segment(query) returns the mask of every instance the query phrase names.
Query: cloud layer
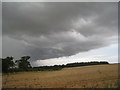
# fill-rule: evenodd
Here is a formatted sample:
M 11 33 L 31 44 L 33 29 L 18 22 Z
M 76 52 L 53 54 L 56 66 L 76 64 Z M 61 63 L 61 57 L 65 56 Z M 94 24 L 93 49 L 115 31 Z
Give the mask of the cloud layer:
M 22 52 L 23 55 L 31 55 L 35 60 L 39 59 L 43 60 L 45 59 L 61 57 L 74 55 L 80 52 L 84 52 L 106 46 L 117 42 L 117 40 L 118 28 L 117 30 L 118 10 L 117 3 L 104 3 L 94 3 L 84 2 L 86 3 L 80 2 L 75 3 L 65 2 L 67 3 L 59 2 L 32 3 L 34 2 L 29 3 L 21 2 L 23 3 L 8 2 L 4 2 L 3 5 L 3 37 L 4 35 L 3 41 L 3 46 L 4 48 L 9 47 L 10 43 L 6 42 L 8 38 L 14 39 L 11 45 L 13 44 L 17 47 L 18 45 L 18 48 L 22 47 L 25 49 L 19 49 L 19 51 L 14 48 L 13 47 L 14 51 L 10 53 Z M 4 55 L 8 55 L 6 54 L 9 49 L 3 49 Z M 15 40 L 20 43 L 15 44 Z M 5 43 L 6 45 L 5 47 L 4 45 Z

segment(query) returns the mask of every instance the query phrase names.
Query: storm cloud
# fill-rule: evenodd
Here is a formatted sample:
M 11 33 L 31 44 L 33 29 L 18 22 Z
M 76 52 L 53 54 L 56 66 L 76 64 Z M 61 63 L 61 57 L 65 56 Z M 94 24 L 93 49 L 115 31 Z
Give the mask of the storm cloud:
M 117 2 L 95 2 L 62 2 L 41 2 L 37 3 L 33 2 L 16 2 L 18 3 L 12 2 L 3 2 L 2 8 L 3 24 L 3 56 L 10 55 L 16 56 L 19 57 L 22 55 L 30 55 L 33 59 L 34 60 L 41 60 L 66 56 L 71 56 L 81 52 L 87 52 L 87 51 L 99 48 L 113 44 L 117 42 L 118 34 L 118 9 Z M 5 48 L 8 47 L 7 49 Z M 12 47 L 14 48 L 9 48 Z

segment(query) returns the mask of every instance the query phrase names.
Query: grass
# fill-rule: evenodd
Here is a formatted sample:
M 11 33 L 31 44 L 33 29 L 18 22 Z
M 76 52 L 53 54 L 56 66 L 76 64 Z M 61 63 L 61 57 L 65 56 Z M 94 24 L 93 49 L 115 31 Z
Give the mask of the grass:
M 101 65 L 89 66 L 79 67 L 65 68 L 61 70 L 57 71 L 48 71 L 30 72 L 21 72 L 13 74 L 3 75 L 3 88 L 115 88 L 120 87 L 120 82 L 118 82 L 118 64 L 115 64 L 111 65 Z

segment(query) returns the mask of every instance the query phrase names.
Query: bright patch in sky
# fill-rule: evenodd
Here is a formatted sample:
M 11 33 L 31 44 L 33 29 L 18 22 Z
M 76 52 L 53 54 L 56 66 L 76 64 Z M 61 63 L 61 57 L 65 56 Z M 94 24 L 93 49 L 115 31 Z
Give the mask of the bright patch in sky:
M 118 63 L 118 44 L 114 44 L 112 45 L 111 45 L 107 47 L 97 49 L 82 53 L 81 53 L 68 57 L 57 58 L 44 60 L 38 60 L 32 64 L 35 65 L 40 66 L 43 65 L 49 65 L 47 66 L 52 65 L 60 65 L 69 63 L 78 62 L 82 62 L 97 61 L 108 61 L 110 63 Z

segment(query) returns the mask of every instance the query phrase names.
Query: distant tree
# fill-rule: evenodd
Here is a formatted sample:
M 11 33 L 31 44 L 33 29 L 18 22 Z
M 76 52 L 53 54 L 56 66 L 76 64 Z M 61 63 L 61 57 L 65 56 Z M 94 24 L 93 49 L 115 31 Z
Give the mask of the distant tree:
M 15 64 L 13 61 L 13 57 L 11 56 L 12 57 L 8 57 L 1 59 L 2 61 L 2 72 L 5 73 L 9 72 L 9 69 L 13 68 Z
M 22 56 L 20 60 L 16 60 L 16 62 L 18 66 L 18 68 L 22 69 L 26 71 L 30 68 L 31 68 L 31 65 L 29 61 L 28 61 L 30 58 L 30 56 L 23 56 L 23 58 Z

